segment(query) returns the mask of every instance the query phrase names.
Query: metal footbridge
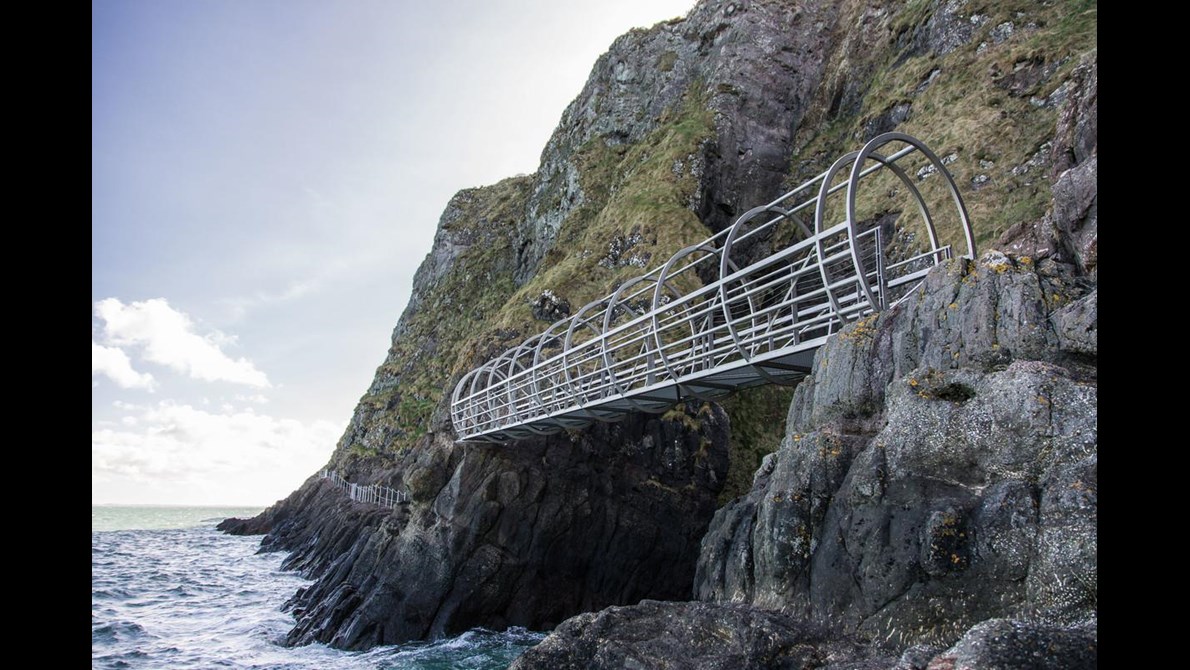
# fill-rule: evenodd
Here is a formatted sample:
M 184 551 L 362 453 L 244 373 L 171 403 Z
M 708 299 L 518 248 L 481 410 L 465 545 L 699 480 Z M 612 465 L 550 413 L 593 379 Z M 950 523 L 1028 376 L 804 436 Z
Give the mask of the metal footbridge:
M 660 413 L 687 397 L 711 399 L 738 389 L 766 383 L 793 384 L 808 374 L 816 349 L 849 322 L 889 307 L 904 299 L 933 267 L 956 253 L 975 258 L 975 243 L 965 206 L 945 163 L 919 140 L 902 133 L 886 133 L 838 159 L 829 169 L 768 204 L 749 210 L 728 228 L 698 244 L 681 249 L 658 268 L 621 284 L 618 288 L 463 376 L 452 393 L 451 416 L 459 441 L 500 442 L 581 427 L 596 421 L 615 421 L 634 411 Z M 942 231 L 956 238 L 949 243 L 939 237 Z

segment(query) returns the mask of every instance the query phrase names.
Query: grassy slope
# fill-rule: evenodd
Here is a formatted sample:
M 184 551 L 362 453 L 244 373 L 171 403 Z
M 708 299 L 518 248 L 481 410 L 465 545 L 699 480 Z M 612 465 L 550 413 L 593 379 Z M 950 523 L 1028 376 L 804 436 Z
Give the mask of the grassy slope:
M 341 442 L 335 458 L 370 459 L 402 453 L 428 432 L 433 411 L 441 403 L 450 374 L 459 360 L 474 355 L 477 341 L 473 336 L 476 324 L 486 324 L 507 302 L 514 289 L 515 252 L 511 247 L 517 223 L 521 220 L 532 184 L 530 177 L 512 177 L 492 186 L 462 191 L 451 202 L 458 215 L 445 217 L 442 225 L 451 236 L 472 242 L 457 258 L 452 269 L 425 292 L 417 306 L 411 305 L 402 318 L 402 332 L 396 336 L 384 363 L 379 367 L 373 384 L 359 401 L 353 422 L 367 427 L 361 434 L 350 429 Z
M 827 71 L 835 73 L 800 130 L 789 186 L 826 168 L 828 161 L 863 144 L 866 125 L 900 104 L 911 104 L 910 116 L 896 129 L 923 139 L 939 156 L 956 155 L 949 167 L 963 193 L 980 248 L 985 249 L 1014 223 L 1041 218 L 1049 202 L 1050 190 L 1046 161 L 1060 104 L 1040 104 L 1063 85 L 1082 56 L 1097 49 L 1097 6 L 1095 0 L 1004 0 L 966 3 L 959 14 L 983 16 L 970 41 L 943 55 L 924 53 L 911 56 L 913 36 L 926 24 L 934 10 L 929 0 L 911 0 L 879 20 L 879 27 L 869 30 L 873 42 L 837 52 Z M 848 75 L 864 78 L 850 84 L 866 91 L 858 110 L 832 110 L 831 99 Z M 842 31 L 859 24 L 860 6 L 849 20 L 840 21 Z M 924 192 L 941 188 L 940 179 L 922 183 Z M 947 231 L 943 238 L 956 239 L 956 231 Z M 1014 27 L 1004 39 L 1008 22 Z
M 515 226 L 523 216 L 531 177 L 513 179 L 472 191 L 463 215 L 451 223 L 460 233 L 482 239 L 468 248 L 441 282 L 427 291 L 417 311 L 406 316 L 404 333 L 397 337 L 369 392 L 361 398 L 356 417 L 368 425 L 366 441 L 345 436 L 336 456 L 349 459 L 368 459 L 398 455 L 412 447 L 427 432 L 434 412 L 450 392 L 449 383 L 474 366 L 516 344 L 549 325 L 533 319 L 530 304 L 547 288 L 570 301 L 573 310 L 614 290 L 620 283 L 645 271 L 636 266 L 599 263 L 617 238 L 640 237 L 631 253 L 652 266 L 686 245 L 705 239 L 710 233 L 686 206 L 698 186 L 696 176 L 674 168 L 676 162 L 688 160 L 713 133 L 711 117 L 698 90 L 690 91 L 680 108 L 665 114 L 659 127 L 635 145 L 609 145 L 598 137 L 584 144 L 573 159 L 578 166 L 585 201 L 563 222 L 555 245 L 531 280 L 519 288 L 513 284 Z

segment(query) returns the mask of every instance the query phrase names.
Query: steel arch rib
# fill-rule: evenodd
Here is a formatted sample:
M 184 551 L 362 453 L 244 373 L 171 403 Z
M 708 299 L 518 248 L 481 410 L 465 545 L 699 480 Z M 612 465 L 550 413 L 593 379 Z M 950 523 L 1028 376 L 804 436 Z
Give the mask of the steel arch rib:
M 886 144 L 893 141 L 899 141 L 911 146 L 924 155 L 944 178 L 960 219 L 968 250 L 967 258 L 975 259 L 976 245 L 973 231 L 965 205 L 952 176 L 938 156 L 921 141 L 907 134 L 893 131 L 877 136 L 867 143 L 860 151 L 860 156 L 865 156 Z M 935 249 L 940 246 L 934 228 L 930 225 L 931 242 Z M 854 207 L 854 197 L 849 193 L 848 202 L 849 215 Z M 853 167 L 853 179 L 855 171 Z
M 530 376 L 533 393 L 539 398 L 539 403 L 544 407 L 550 407 L 545 402 L 540 384 L 542 381 L 542 361 L 541 356 L 543 347 L 549 342 L 551 334 L 556 328 L 560 328 L 566 325 L 571 319 L 571 317 L 567 317 L 552 324 L 541 334 L 541 338 L 534 350 L 534 356 L 533 371 Z M 551 390 L 555 396 L 559 387 L 558 383 L 552 382 L 552 386 Z
M 739 217 L 731 227 L 721 249 L 718 285 L 720 308 L 723 314 L 729 334 L 741 359 L 751 363 L 753 358 L 742 341 L 731 313 L 730 303 L 727 294 L 727 278 L 739 272 L 739 268 L 731 259 L 731 252 L 737 236 L 743 225 L 752 219 L 765 213 L 774 213 L 785 219 L 791 219 L 807 237 L 811 237 L 811 233 L 800 218 L 794 217 L 792 213 L 773 204 L 752 208 Z M 752 366 L 756 372 L 771 383 L 784 385 L 761 367 Z M 755 307 L 751 295 L 747 295 L 749 314 L 754 322 Z M 793 319 L 796 321 L 796 312 Z
M 661 340 L 661 328 L 658 318 L 661 308 L 660 298 L 662 288 L 667 285 L 672 267 L 680 260 L 695 253 L 701 252 L 708 255 L 703 258 L 715 257 L 723 251 L 713 246 L 707 240 L 702 243 L 683 248 L 674 254 L 661 269 L 656 280 L 657 285 L 654 291 L 653 306 L 651 313 L 653 336 L 657 352 L 671 380 L 680 385 L 684 374 L 674 366 L 673 361 L 666 352 L 666 347 Z M 678 325 L 680 331 L 683 324 L 690 329 L 692 340 L 701 334 L 686 316 Z M 687 296 L 674 288 L 675 298 L 666 307 L 676 309 Z M 705 400 L 713 399 L 712 395 L 698 392 L 688 387 L 683 387 L 687 394 Z M 688 267 L 692 267 L 702 261 L 694 261 Z
M 676 382 L 681 376 L 672 364 L 665 350 L 664 344 L 661 340 L 661 326 L 658 318 L 661 307 L 662 288 L 666 285 L 669 273 L 678 260 L 705 246 L 706 242 L 686 247 L 673 254 L 662 267 L 657 276 L 652 301 L 652 307 L 650 311 L 651 329 L 656 351 L 671 380 Z M 676 304 L 679 300 L 673 300 L 670 304 Z
M 867 158 L 871 158 L 892 171 L 908 189 L 916 201 L 920 212 L 927 227 L 933 252 L 939 249 L 936 233 L 928 207 L 922 195 L 902 168 L 882 155 L 870 150 L 871 142 L 863 148 L 868 152 L 861 151 L 855 161 L 848 181 L 847 200 L 847 216 L 849 244 L 853 262 L 857 272 L 858 283 L 873 309 L 887 307 L 883 301 L 883 295 L 880 301 L 873 295 L 866 279 L 866 274 L 860 254 L 857 241 L 860 234 L 855 213 L 855 187 L 860 177 L 862 165 Z
M 522 381 L 522 388 L 525 383 L 531 383 L 531 377 L 533 373 L 533 365 L 526 367 L 520 362 L 521 356 L 536 351 L 536 346 L 535 341 L 539 340 L 544 337 L 544 333 L 540 333 L 524 341 L 516 348 L 509 365 L 509 370 L 508 375 L 510 379 L 517 374 L 523 374 L 526 379 Z M 538 408 L 544 408 L 539 398 L 533 391 L 531 386 L 527 395 L 533 405 Z M 513 367 L 520 367 L 520 372 L 514 372 Z M 514 390 L 510 387 L 510 393 Z
M 837 173 L 849 162 L 854 162 L 859 155 L 859 151 L 853 151 L 839 158 L 828 170 L 823 178 L 815 208 L 815 245 L 818 258 L 818 266 L 824 289 L 830 303 L 833 315 L 839 319 L 843 319 L 842 312 L 838 300 L 832 287 L 832 283 L 827 271 L 826 254 L 825 248 L 823 243 L 824 235 L 823 221 L 827 199 L 831 192 L 831 183 Z M 832 319 L 829 331 L 834 332 Z
M 592 326 L 590 320 L 584 318 L 585 313 L 609 301 L 607 296 L 584 305 L 572 318 L 564 339 L 562 358 L 562 367 L 567 387 L 572 397 L 580 398 L 585 401 L 585 394 L 578 387 L 574 378 L 570 373 L 571 367 L 570 355 L 574 346 L 573 336 L 580 323 L 594 331 L 595 337 L 600 339 L 604 336 L 602 331 Z M 584 345 L 595 340 L 587 340 Z
M 641 337 L 645 364 L 651 369 L 656 350 L 649 346 L 653 339 L 652 320 L 640 320 L 641 315 L 628 304 L 620 305 L 621 296 L 630 288 L 637 285 L 656 280 L 646 275 L 636 277 L 621 284 L 609 298 L 605 312 L 602 330 L 605 338 L 612 330 L 612 323 L 615 318 L 617 308 L 621 308 L 635 316 L 630 322 L 639 320 L 648 332 Z M 616 394 L 622 397 L 637 411 L 654 412 L 653 408 L 647 406 L 628 396 L 628 391 L 621 383 L 611 356 L 611 350 L 605 340 L 602 352 L 605 369 Z M 645 386 L 651 384 L 652 371 L 645 378 Z

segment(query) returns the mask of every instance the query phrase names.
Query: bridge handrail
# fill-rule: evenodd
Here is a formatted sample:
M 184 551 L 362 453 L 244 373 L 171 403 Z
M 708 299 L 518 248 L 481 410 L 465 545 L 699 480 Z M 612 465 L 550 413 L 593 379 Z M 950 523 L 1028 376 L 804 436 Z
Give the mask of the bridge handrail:
M 552 432 L 563 425 L 531 423 L 565 411 L 584 419 L 607 419 L 617 412 L 599 414 L 597 407 L 615 400 L 644 411 L 658 411 L 657 397 L 642 403 L 642 390 L 659 385 L 677 385 L 679 394 L 701 395 L 697 389 L 682 381 L 717 367 L 738 363 L 751 365 L 757 376 L 781 384 L 784 378 L 753 359 L 812 346 L 849 320 L 888 307 L 904 297 L 929 267 L 951 256 L 953 246 L 941 244 L 927 200 L 898 161 L 919 151 L 941 176 L 953 199 L 969 257 L 975 256 L 975 243 L 966 209 L 952 176 L 938 156 L 916 138 L 897 132 L 884 134 L 836 160 L 830 168 L 767 204 L 748 211 L 728 227 L 696 245 L 680 249 L 663 264 L 620 285 L 615 291 L 593 302 L 462 376 L 452 392 L 451 419 L 461 440 L 491 434 L 523 425 L 532 433 Z M 886 264 L 884 249 L 895 241 L 882 236 L 879 225 L 861 230 L 855 211 L 857 186 L 866 177 L 884 169 L 892 173 L 917 206 L 931 248 Z M 750 263 L 732 253 L 750 240 L 762 241 L 784 221 L 790 221 L 804 238 Z M 828 225 L 826 220 L 829 198 L 846 188 L 844 220 Z M 813 233 L 798 213 L 814 206 Z M 886 157 L 877 151 L 894 142 L 906 145 Z M 835 183 L 836 176 L 846 173 L 847 180 Z M 699 266 L 708 268 L 702 275 L 693 274 Z M 707 274 L 719 277 L 704 285 Z M 545 350 L 559 345 L 556 354 Z
M 410 501 L 409 492 L 381 485 L 361 485 L 349 482 L 335 471 L 324 469 L 319 472 L 319 478 L 329 480 L 332 485 L 346 493 L 352 501 L 378 505 L 395 509 L 398 504 Z

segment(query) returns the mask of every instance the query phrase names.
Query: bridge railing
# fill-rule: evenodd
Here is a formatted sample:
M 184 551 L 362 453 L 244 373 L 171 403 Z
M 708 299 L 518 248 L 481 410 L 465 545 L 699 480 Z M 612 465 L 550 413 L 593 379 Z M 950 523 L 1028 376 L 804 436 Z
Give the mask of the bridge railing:
M 953 244 L 944 244 L 919 182 L 936 173 L 953 203 L 950 229 L 959 231 L 966 256 L 975 257 L 975 243 L 965 207 L 945 164 L 919 140 L 900 133 L 886 133 L 839 159 L 826 171 L 766 205 L 749 210 L 730 227 L 700 243 L 677 251 L 666 263 L 636 278 L 462 377 L 453 391 L 451 417 L 460 439 L 501 439 L 501 431 L 523 425 L 527 433 L 547 433 L 578 422 L 622 416 L 624 408 L 663 412 L 678 396 L 661 397 L 648 391 L 676 385 L 681 395 L 714 396 L 722 391 L 708 378 L 716 370 L 745 365 L 766 381 L 782 383 L 792 378 L 780 371 L 780 354 L 815 347 L 850 320 L 891 306 L 909 294 L 931 268 L 954 254 Z M 911 177 L 902 164 L 912 155 L 929 163 Z M 867 219 L 856 215 L 861 202 L 870 210 Z M 880 153 L 888 145 L 901 148 L 887 155 Z M 565 414 L 569 421 L 542 421 Z M 600 410 L 615 401 L 616 411 Z
M 378 505 L 395 509 L 398 504 L 410 501 L 408 492 L 381 485 L 361 485 L 349 482 L 335 471 L 323 469 L 319 474 L 320 478 L 329 480 L 332 485 L 346 493 L 352 501 Z

